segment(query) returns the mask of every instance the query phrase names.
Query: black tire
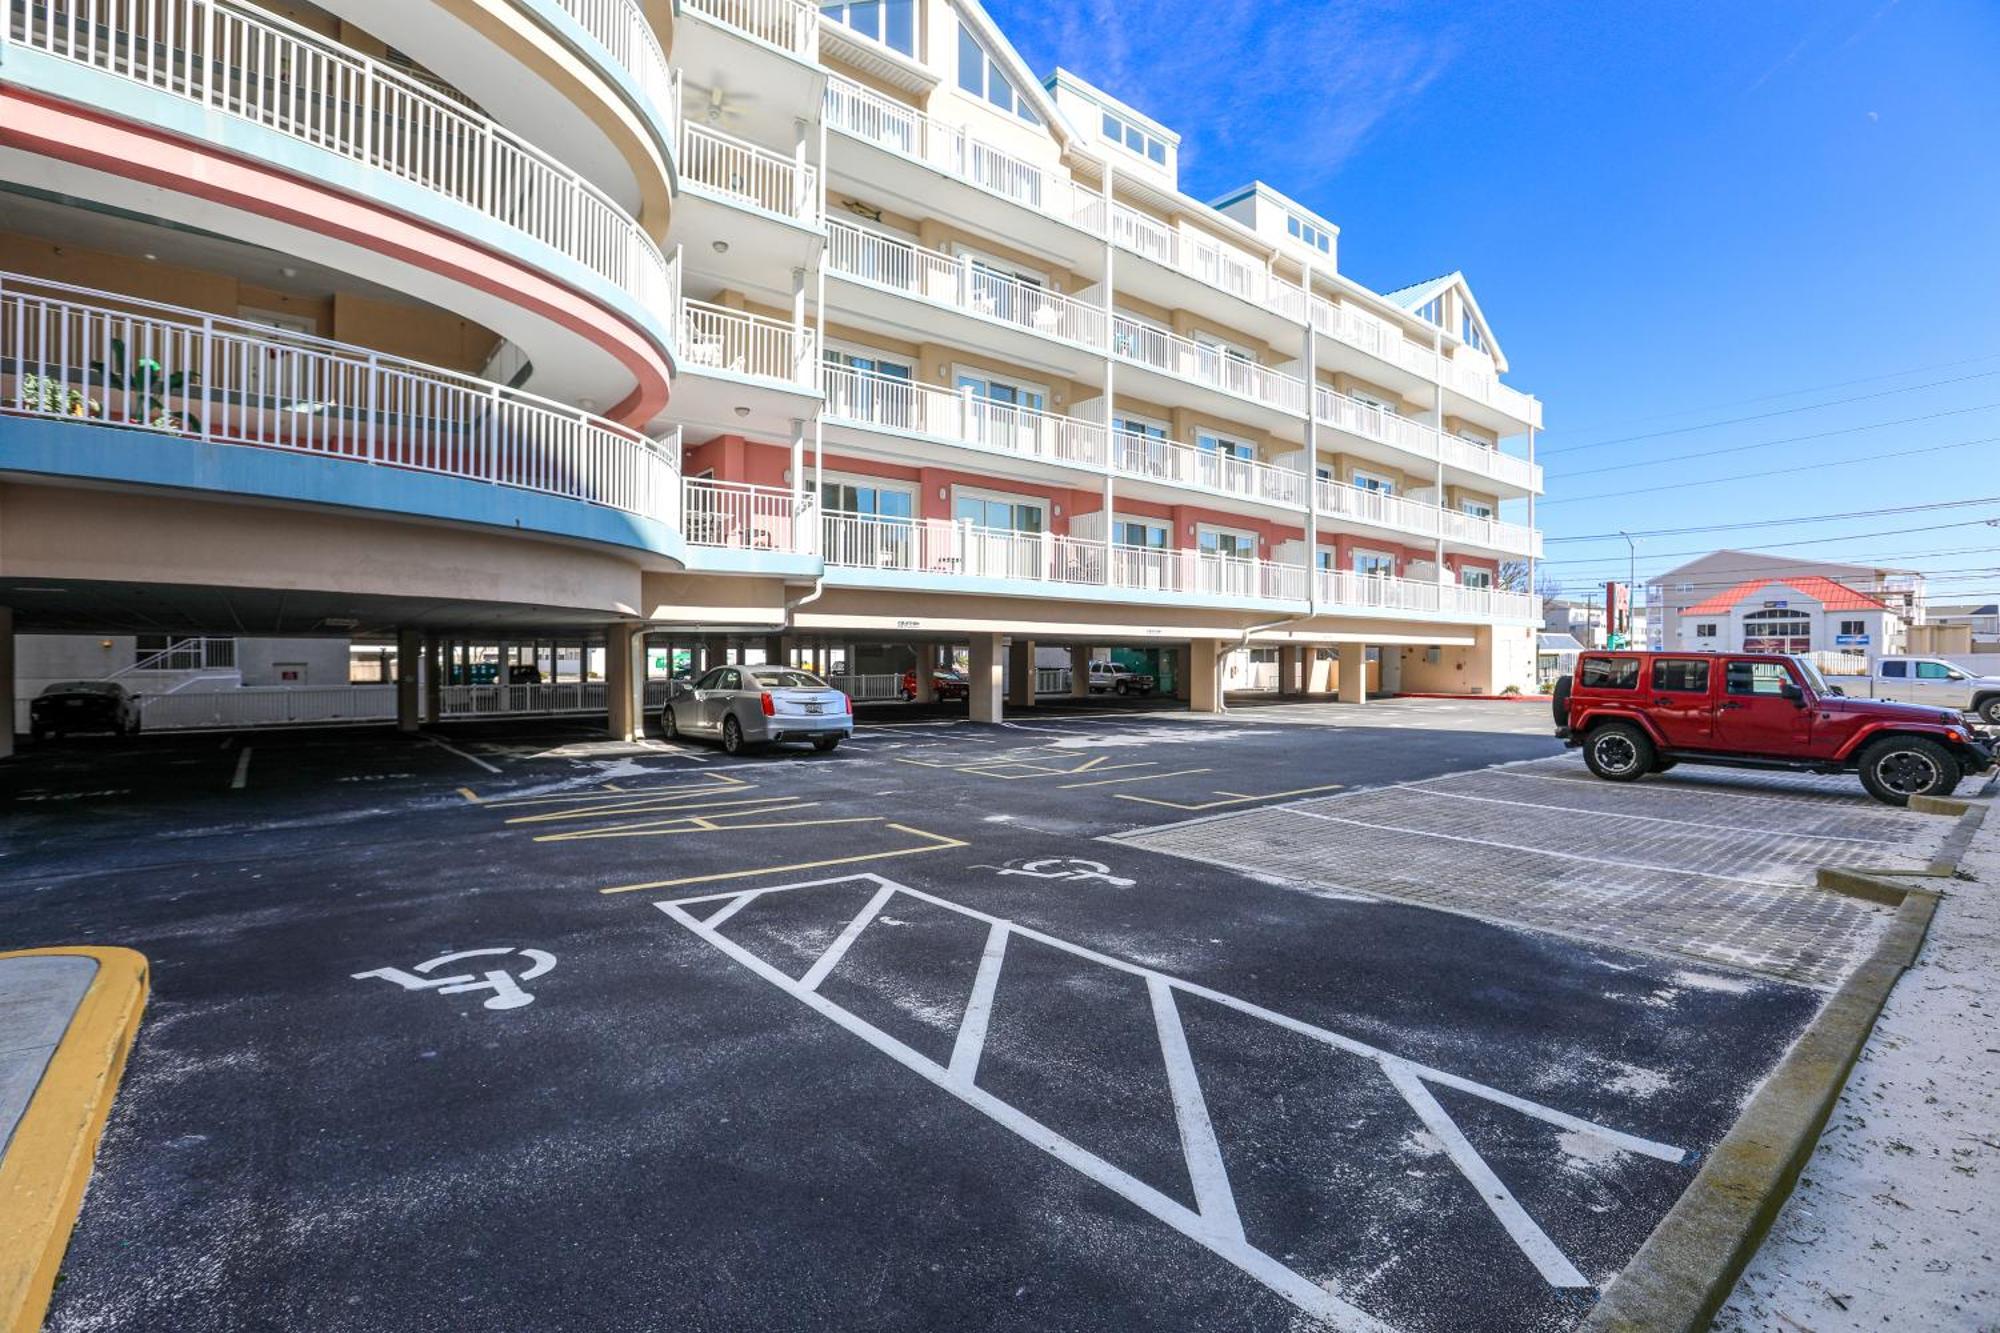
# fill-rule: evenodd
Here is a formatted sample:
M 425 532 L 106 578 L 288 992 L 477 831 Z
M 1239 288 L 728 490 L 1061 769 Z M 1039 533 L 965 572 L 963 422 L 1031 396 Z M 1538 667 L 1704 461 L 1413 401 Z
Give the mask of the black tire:
M 1622 782 L 1637 781 L 1652 770 L 1657 757 L 1656 749 L 1644 732 L 1629 723 L 1613 722 L 1594 727 L 1583 741 L 1584 758 L 1590 771 L 1601 779 Z
M 725 752 L 731 755 L 739 755 L 745 752 L 747 745 L 741 726 L 733 715 L 725 718 L 722 728 L 722 745 Z
M 50 733 L 44 727 L 37 725 L 31 725 L 30 738 L 32 742 L 39 743 L 48 739 Z
M 670 741 L 680 740 L 681 735 L 672 706 L 663 707 L 661 718 L 662 731 L 666 739 Z
M 2000 695 L 1993 695 L 1979 702 L 1976 710 L 1979 716 L 1984 722 L 1994 725 L 2000 725 Z
M 814 738 L 811 743 L 814 750 L 821 753 L 833 752 L 838 747 L 841 738 L 837 737 L 830 737 Z
M 1943 745 L 1922 736 L 1887 737 L 1867 745 L 1858 759 L 1858 773 L 1863 786 L 1874 799 L 1893 806 L 1906 806 L 1912 796 L 1949 797 L 1962 779 L 1962 771 L 1956 758 Z
M 1573 682 L 1573 677 L 1566 675 L 1559 678 L 1554 688 L 1552 711 L 1555 725 L 1559 728 L 1568 726 L 1568 704 Z
M 1677 766 L 1679 761 L 1671 759 L 1660 758 L 1655 760 L 1651 771 L 1657 774 L 1668 772 Z
M 1114 689 L 1117 695 L 1123 696 L 1129 693 L 1129 687 L 1125 681 L 1121 680 L 1115 684 Z

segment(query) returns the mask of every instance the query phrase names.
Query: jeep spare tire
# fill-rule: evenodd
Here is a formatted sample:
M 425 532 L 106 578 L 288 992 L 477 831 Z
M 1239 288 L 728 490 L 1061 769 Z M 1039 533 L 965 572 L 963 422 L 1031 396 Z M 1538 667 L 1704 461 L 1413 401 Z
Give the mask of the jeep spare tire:
M 1572 676 L 1564 675 L 1558 679 L 1554 688 L 1552 711 L 1555 725 L 1559 728 L 1566 726 L 1568 722 L 1567 708 L 1573 682 Z

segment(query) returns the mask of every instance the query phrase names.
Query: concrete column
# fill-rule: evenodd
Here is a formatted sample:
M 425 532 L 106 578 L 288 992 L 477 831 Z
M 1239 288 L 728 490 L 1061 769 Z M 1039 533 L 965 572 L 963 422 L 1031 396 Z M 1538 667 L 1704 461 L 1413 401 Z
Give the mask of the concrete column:
M 1278 691 L 1281 696 L 1294 695 L 1303 692 L 1300 677 L 1300 668 L 1301 649 L 1295 645 L 1285 645 L 1278 648 Z
M 777 636 L 766 636 L 764 643 L 764 651 L 767 665 L 780 665 L 784 664 L 785 659 L 783 638 Z
M 1384 645 L 1381 649 L 1379 685 L 1380 692 L 1385 695 L 1398 694 L 1401 690 L 1401 674 L 1404 648 L 1397 645 Z
M 396 672 L 397 727 L 400 732 L 415 733 L 420 729 L 420 661 L 422 642 L 419 631 L 401 627 L 396 634 Z
M 1034 706 L 1036 701 L 1036 646 L 1034 641 L 1015 637 L 1010 644 L 1007 673 L 1009 680 L 1008 703 L 1013 706 L 1026 708 Z
M 1070 693 L 1072 698 L 1084 698 L 1089 696 L 1089 676 L 1090 648 L 1087 646 L 1071 647 L 1070 654 L 1071 686 Z
M 968 678 L 970 683 L 969 708 L 970 719 L 977 722 L 998 723 L 1004 719 L 1001 635 L 990 633 L 976 633 L 971 636 Z
M 1184 674 L 1190 711 L 1198 713 L 1214 713 L 1223 711 L 1223 673 L 1220 655 L 1225 645 L 1223 641 L 1199 639 L 1193 642 L 1188 651 L 1188 669 Z
M 916 645 L 915 654 L 915 702 L 926 704 L 936 702 L 934 675 L 939 655 L 937 645 L 929 642 Z
M 1363 704 L 1367 702 L 1366 674 L 1367 670 L 1366 645 L 1355 643 L 1344 643 L 1338 646 L 1338 700 L 1344 703 Z
M 11 757 L 15 751 L 16 713 L 15 697 L 16 685 L 15 646 L 13 628 L 13 613 L 11 608 L 0 606 L 0 758 Z
M 1182 701 L 1191 701 L 1191 675 L 1190 668 L 1191 654 L 1189 649 L 1177 648 L 1172 650 L 1174 664 L 1173 679 L 1174 677 L 1173 697 Z
M 435 724 L 442 718 L 443 657 L 443 644 L 437 636 L 430 635 L 425 638 L 423 660 L 423 692 L 424 696 L 423 715 L 425 722 Z
M 614 740 L 631 741 L 643 737 L 645 722 L 643 688 L 645 676 L 644 637 L 637 627 L 629 624 L 613 624 L 606 627 L 605 671 L 608 733 Z
M 702 670 L 707 670 L 726 663 L 728 655 L 728 642 L 725 636 L 709 636 L 703 641 Z M 607 678 L 610 671 L 607 667 Z

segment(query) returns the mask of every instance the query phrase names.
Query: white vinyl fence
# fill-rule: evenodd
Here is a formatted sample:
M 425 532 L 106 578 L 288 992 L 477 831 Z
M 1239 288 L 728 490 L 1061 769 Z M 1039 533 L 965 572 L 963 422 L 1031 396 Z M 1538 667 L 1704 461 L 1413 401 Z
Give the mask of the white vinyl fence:
M 249 687 L 212 691 L 189 691 L 140 697 L 143 730 L 261 727 L 291 725 L 391 722 L 396 717 L 396 685 L 370 685 Z M 438 694 L 443 719 L 605 713 L 605 684 L 598 681 L 533 684 L 444 686 Z M 644 695 L 649 711 L 665 702 L 669 681 L 648 680 Z

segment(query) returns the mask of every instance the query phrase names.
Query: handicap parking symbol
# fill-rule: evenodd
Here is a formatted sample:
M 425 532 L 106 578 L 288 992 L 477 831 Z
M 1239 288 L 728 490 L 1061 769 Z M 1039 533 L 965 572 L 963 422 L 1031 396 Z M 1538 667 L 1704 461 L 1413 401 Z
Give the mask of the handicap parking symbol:
M 1016 858 L 1002 866 L 976 865 L 972 869 L 990 869 L 1003 876 L 1024 876 L 1042 879 L 1074 881 L 1097 880 L 1116 887 L 1132 887 L 1137 881 L 1113 875 L 1107 865 L 1093 860 L 1063 857 Z
M 446 995 L 489 990 L 493 992 L 482 1004 L 488 1010 L 508 1010 L 532 1004 L 535 997 L 519 984 L 545 974 L 556 965 L 555 956 L 542 950 L 529 948 L 494 947 L 448 953 L 416 965 L 413 972 L 390 966 L 351 975 L 354 980 L 378 978 L 394 982 L 404 990 L 429 990 Z M 483 968 L 481 975 L 469 971 L 431 977 L 431 973 L 463 960 L 475 958 L 499 958 L 514 955 L 513 964 Z M 517 974 L 516 965 L 526 963 Z

